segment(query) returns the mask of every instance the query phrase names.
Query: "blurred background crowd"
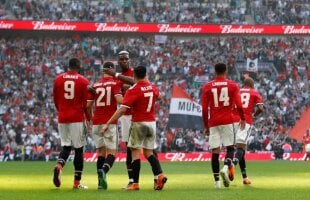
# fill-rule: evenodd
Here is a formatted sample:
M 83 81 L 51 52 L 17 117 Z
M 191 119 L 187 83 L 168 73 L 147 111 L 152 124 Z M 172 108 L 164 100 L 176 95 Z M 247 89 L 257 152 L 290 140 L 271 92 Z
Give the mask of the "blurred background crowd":
M 255 86 L 265 100 L 265 112 L 256 119 L 248 145 L 248 151 L 273 151 L 277 147 L 289 144 L 292 152 L 302 152 L 302 144 L 288 137 L 289 132 L 309 104 L 310 50 L 310 41 L 309 36 L 204 36 L 167 35 L 159 40 L 155 35 L 137 35 L 83 34 L 75 33 L 71 34 L 31 33 L 32 34 L 12 33 L 0 35 L 0 151 L 14 155 L 14 159 L 45 160 L 47 152 L 58 152 L 60 148 L 60 141 L 57 131 L 57 115 L 52 98 L 52 88 L 54 76 L 66 70 L 68 59 L 73 56 L 81 59 L 83 64 L 83 74 L 94 82 L 101 76 L 100 67 L 104 61 L 117 61 L 117 53 L 122 50 L 130 51 L 131 65 L 143 64 L 148 67 L 149 79 L 157 84 L 165 98 L 157 107 L 157 118 L 158 152 L 179 152 L 208 151 L 208 139 L 201 130 L 174 128 L 168 127 L 170 101 L 173 84 L 179 85 L 194 99 L 199 103 L 201 89 L 204 83 L 213 78 L 213 65 L 220 61 L 228 64 L 230 78 L 239 82 L 241 87 L 243 77 L 249 75 L 255 79 Z M 170 23 L 288 24 L 309 24 L 309 2 L 301 0 L 292 1 L 286 0 L 257 0 L 253 1 L 243 0 L 218 0 L 210 1 L 198 0 L 194 1 L 182 0 L 175 1 L 119 0 L 110 1 L 60 0 L 55 1 L 47 0 L 40 1 L 22 0 L 0 0 L 0 18 L 11 19 L 92 21 Z M 248 58 L 257 60 L 263 68 L 256 72 L 247 73 L 238 66 L 245 64 Z M 95 152 L 92 137 L 89 133 L 86 151 Z M 124 145 L 120 144 L 120 152 Z

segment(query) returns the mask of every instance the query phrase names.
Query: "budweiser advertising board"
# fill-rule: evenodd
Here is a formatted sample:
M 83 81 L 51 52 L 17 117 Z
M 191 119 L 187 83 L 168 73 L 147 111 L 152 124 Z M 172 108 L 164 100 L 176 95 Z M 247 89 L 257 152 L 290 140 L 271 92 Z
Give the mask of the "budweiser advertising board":
M 186 34 L 268 34 L 280 35 L 291 34 L 295 34 L 310 35 L 310 25 L 221 25 L 199 24 L 149 24 L 127 23 L 110 23 L 88 22 L 54 21 L 39 21 L 17 20 L 0 20 L 0 30 L 23 30 L 46 31 L 76 31 L 99 32 L 122 32 L 129 33 L 127 32 L 144 33 L 163 33 Z
M 158 157 L 160 161 L 165 162 L 196 162 L 211 161 L 212 154 L 207 152 L 196 152 L 194 153 L 158 153 Z M 274 153 L 272 152 L 268 152 L 263 151 L 254 153 L 247 152 L 245 156 L 246 160 L 259 161 L 263 161 L 274 160 L 275 158 Z M 284 153 L 283 156 L 283 160 L 296 161 L 303 161 L 305 157 L 305 153 Z M 85 162 L 93 162 L 97 161 L 97 154 L 95 153 L 85 153 L 84 158 Z M 116 162 L 125 162 L 126 160 L 126 154 L 124 153 L 117 153 L 116 158 Z M 220 160 L 224 161 L 225 155 L 225 154 L 220 154 Z M 146 160 L 142 154 L 141 157 L 140 155 L 142 161 L 146 161 Z M 70 159 L 73 159 L 73 156 L 71 156 Z

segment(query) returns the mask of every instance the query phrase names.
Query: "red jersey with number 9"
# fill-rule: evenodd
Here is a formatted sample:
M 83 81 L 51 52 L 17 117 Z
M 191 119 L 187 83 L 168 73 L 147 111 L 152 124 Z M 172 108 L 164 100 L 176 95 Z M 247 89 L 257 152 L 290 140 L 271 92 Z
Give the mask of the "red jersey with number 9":
M 153 84 L 147 81 L 143 80 L 139 81 L 126 91 L 123 101 L 122 107 L 123 106 L 133 109 L 132 110 L 132 122 L 146 122 L 155 121 L 155 102 L 159 95 L 159 91 L 157 87 Z
M 222 77 L 216 77 L 214 80 L 209 82 L 204 85 L 201 98 L 202 104 L 203 118 L 204 124 L 206 128 L 222 125 L 230 124 L 234 122 L 233 113 L 233 109 L 235 105 L 242 110 L 240 98 L 239 87 L 236 82 Z M 210 117 L 209 115 L 210 112 Z
M 68 123 L 81 122 L 85 120 L 85 114 L 84 112 L 87 104 L 87 100 L 88 92 L 87 87 L 89 84 L 89 80 L 85 77 L 81 75 L 74 71 L 68 71 L 57 76 L 54 81 L 53 93 L 54 97 L 54 103 L 58 112 L 58 123 Z

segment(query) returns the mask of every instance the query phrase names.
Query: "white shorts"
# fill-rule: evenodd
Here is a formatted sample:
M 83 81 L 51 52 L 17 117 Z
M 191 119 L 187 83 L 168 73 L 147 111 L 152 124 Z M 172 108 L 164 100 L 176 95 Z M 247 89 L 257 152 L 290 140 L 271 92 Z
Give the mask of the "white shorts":
M 121 138 L 123 142 L 128 142 L 129 138 L 129 135 L 131 124 L 132 115 L 124 115 L 120 117 L 121 129 Z
M 83 122 L 76 122 L 74 123 L 59 123 L 58 126 L 59 133 L 61 141 L 61 146 L 71 146 L 75 148 L 80 148 L 86 145 L 87 144 L 86 137 L 87 131 L 86 124 Z
M 221 145 L 226 146 L 230 146 L 235 144 L 235 135 L 234 128 L 233 124 L 228 124 L 226 125 L 221 125 L 213 127 L 210 128 L 209 144 L 209 148 L 212 149 L 221 147 Z
M 236 143 L 239 144 L 247 144 L 247 141 L 250 135 L 252 128 L 252 126 L 251 125 L 246 123 L 245 125 L 245 129 L 241 131 L 240 128 L 239 123 L 234 123 L 234 127 L 236 134 Z
M 103 127 L 103 123 L 102 125 L 93 125 L 92 133 L 96 148 L 105 147 L 113 150 L 117 149 L 117 125 L 115 124 L 110 124 L 109 127 L 102 137 L 99 133 L 102 127 Z
M 146 149 L 154 149 L 155 144 L 156 140 L 156 122 L 132 122 L 132 125 L 128 143 L 128 147 L 139 149 L 143 148 Z
M 310 143 L 308 144 L 306 144 L 305 149 L 306 153 L 310 153 Z

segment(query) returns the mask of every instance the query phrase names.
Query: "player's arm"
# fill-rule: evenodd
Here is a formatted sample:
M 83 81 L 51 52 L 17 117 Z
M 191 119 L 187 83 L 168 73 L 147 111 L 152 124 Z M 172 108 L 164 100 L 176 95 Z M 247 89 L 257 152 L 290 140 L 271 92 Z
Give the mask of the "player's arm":
M 116 96 L 115 94 L 115 99 L 118 104 L 122 104 L 123 100 L 123 96 L 121 94 L 117 94 Z
M 115 77 L 127 84 L 131 86 L 132 85 L 135 83 L 133 77 L 122 75 L 122 74 L 115 71 L 115 69 L 111 68 L 104 68 L 103 71 L 107 74 Z
M 110 124 L 115 121 L 119 119 L 124 113 L 125 115 L 125 113 L 128 108 L 127 106 L 122 105 L 118 110 L 117 109 L 111 118 L 110 118 L 106 124 L 104 124 L 104 125 L 100 131 L 101 132 L 99 133 L 103 135 L 107 129 L 108 129 Z
M 263 104 L 261 103 L 262 104 L 257 104 L 256 109 L 253 115 L 254 118 L 258 116 L 259 114 L 263 112 L 264 108 Z
M 239 88 L 236 84 L 236 89 L 234 93 L 234 99 L 237 111 L 238 111 L 241 121 L 240 122 L 240 130 L 244 130 L 245 126 L 245 118 L 243 109 L 242 105 L 241 98 L 239 90 Z
M 207 91 L 206 93 L 205 88 L 203 88 L 201 100 L 202 104 L 202 116 L 205 129 L 205 134 L 208 135 L 209 135 L 209 128 L 208 124 L 209 112 L 209 100 L 207 96 Z
M 94 101 L 92 100 L 87 100 L 87 104 L 85 110 L 84 110 L 87 120 L 87 121 L 91 121 L 92 120 L 93 112 L 93 105 Z

